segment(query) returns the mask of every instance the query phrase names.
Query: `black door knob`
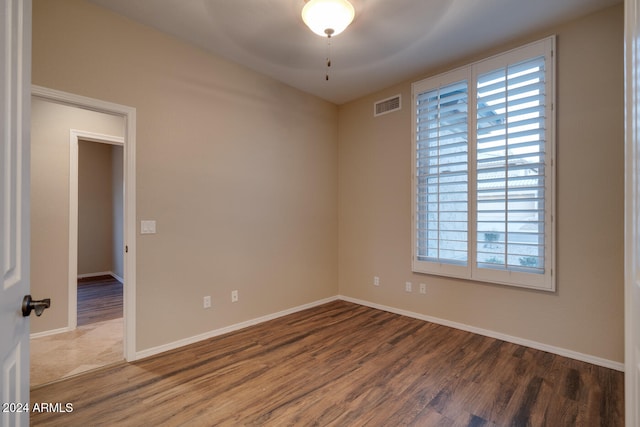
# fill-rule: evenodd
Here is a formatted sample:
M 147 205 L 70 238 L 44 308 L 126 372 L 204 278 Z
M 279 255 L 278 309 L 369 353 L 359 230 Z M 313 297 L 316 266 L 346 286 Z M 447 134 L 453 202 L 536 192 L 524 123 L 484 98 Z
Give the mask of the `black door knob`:
M 51 303 L 49 298 L 41 300 L 33 300 L 31 295 L 27 295 L 23 298 L 22 307 L 22 314 L 26 317 L 30 315 L 32 310 L 34 310 L 37 316 L 41 316 L 42 312 L 46 309 L 50 307 Z

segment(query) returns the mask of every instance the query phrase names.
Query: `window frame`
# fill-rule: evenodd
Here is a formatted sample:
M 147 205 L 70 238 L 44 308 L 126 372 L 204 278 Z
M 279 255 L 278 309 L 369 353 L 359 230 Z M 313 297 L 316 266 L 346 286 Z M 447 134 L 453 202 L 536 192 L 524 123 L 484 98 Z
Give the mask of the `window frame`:
M 412 150 L 411 191 L 412 227 L 411 231 L 412 257 L 412 272 L 428 274 L 555 292 L 556 288 L 555 275 L 556 236 L 555 223 L 556 197 L 555 185 L 556 181 L 556 119 L 555 115 L 556 93 L 556 71 L 555 34 L 543 39 L 435 76 L 412 83 Z M 477 222 L 478 218 L 477 191 L 477 172 L 476 168 L 477 156 L 477 93 L 478 77 L 486 73 L 539 56 L 545 56 L 545 135 L 544 212 L 544 273 L 523 272 L 516 270 L 483 268 L 478 266 L 477 257 Z M 419 95 L 466 79 L 468 88 L 467 151 L 468 176 L 467 195 L 467 251 L 468 257 L 466 265 L 462 265 L 418 259 L 418 235 L 417 212 L 418 207 L 417 156 L 417 101 Z

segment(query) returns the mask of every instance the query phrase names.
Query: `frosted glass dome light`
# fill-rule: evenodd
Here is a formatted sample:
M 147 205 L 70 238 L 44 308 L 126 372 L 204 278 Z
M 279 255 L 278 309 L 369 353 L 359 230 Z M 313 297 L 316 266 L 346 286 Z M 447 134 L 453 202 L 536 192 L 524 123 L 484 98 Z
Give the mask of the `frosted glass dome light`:
M 339 34 L 345 30 L 349 24 L 353 21 L 355 14 L 354 8 L 348 0 L 309 0 L 302 9 L 302 18 L 306 25 L 317 35 L 331 37 Z

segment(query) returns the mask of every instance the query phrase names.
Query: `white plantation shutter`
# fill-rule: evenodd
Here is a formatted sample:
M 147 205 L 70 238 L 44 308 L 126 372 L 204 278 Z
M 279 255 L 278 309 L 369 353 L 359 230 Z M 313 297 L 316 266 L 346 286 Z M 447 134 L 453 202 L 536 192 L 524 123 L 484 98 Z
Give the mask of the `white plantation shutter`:
M 420 94 L 417 99 L 417 142 L 416 166 L 418 207 L 417 212 L 417 233 L 418 259 L 465 265 L 468 260 L 468 91 L 467 81 L 461 81 Z
M 545 57 L 541 56 L 480 75 L 477 79 L 477 132 L 476 137 L 477 265 L 481 268 L 514 269 L 544 274 L 545 217 Z
M 554 227 L 552 221 L 555 203 L 553 183 L 554 127 L 553 107 L 554 93 L 554 66 L 552 53 L 555 39 L 551 37 L 445 74 L 414 83 L 413 134 L 413 271 L 549 290 L 554 290 Z

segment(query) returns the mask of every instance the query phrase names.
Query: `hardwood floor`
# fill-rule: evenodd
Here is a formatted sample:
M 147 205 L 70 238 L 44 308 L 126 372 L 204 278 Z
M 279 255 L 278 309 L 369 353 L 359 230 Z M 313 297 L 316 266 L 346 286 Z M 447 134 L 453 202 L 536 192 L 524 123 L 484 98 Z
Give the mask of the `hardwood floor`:
M 78 280 L 77 293 L 77 322 L 78 326 L 86 325 L 92 323 L 115 319 L 123 317 L 123 284 L 109 275 L 86 278 Z
M 287 426 L 291 425 L 376 426 L 623 426 L 623 373 L 494 339 L 341 301 L 337 301 L 130 364 L 122 364 L 31 390 L 31 403 L 53 402 L 73 404 L 73 413 L 31 413 L 32 425 L 94 425 Z

